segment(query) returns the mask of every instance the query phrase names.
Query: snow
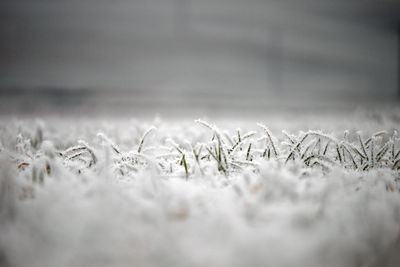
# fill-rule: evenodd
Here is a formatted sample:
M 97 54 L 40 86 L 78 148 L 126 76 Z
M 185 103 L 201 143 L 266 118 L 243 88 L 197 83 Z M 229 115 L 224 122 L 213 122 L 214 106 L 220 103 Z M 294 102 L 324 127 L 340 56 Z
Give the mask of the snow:
M 262 120 L 257 127 L 258 120 L 164 120 L 157 118 L 153 120 L 65 118 L 59 119 L 45 117 L 41 120 L 4 118 L 0 123 L 0 266 L 231 266 L 398 266 L 400 262 L 400 194 L 399 173 L 396 153 L 400 148 L 400 143 L 397 135 L 399 114 L 381 111 L 379 121 L 360 112 L 341 118 L 310 117 L 304 118 Z M 360 129 L 363 144 L 372 136 L 365 148 L 368 160 L 362 158 L 352 147 L 364 154 L 357 133 Z M 305 159 L 314 155 L 316 165 Z M 323 149 L 328 142 L 332 143 L 323 156 Z M 386 146 L 390 147 L 382 156 L 378 153 Z M 284 128 L 290 138 L 282 133 Z M 292 151 L 294 159 L 288 157 Z M 337 153 L 344 157 L 341 161 Z

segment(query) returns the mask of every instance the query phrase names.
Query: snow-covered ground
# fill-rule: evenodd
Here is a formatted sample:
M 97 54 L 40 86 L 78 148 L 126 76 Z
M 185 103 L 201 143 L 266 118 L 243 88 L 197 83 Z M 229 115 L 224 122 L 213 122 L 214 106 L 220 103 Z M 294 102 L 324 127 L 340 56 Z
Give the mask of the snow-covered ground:
M 323 113 L 303 115 L 294 113 L 272 115 L 264 119 L 211 119 L 207 120 L 102 118 L 57 118 L 49 116 L 38 119 L 3 117 L 0 123 L 0 266 L 38 266 L 320 266 L 400 266 L 400 205 L 399 162 L 400 140 L 397 134 L 400 124 L 400 111 L 391 109 L 370 111 L 364 110 L 335 116 Z

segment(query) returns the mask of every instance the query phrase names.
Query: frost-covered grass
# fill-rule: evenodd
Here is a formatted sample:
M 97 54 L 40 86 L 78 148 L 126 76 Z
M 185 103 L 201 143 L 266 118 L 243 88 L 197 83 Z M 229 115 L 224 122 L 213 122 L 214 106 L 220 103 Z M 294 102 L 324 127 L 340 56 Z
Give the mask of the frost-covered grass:
M 328 131 L 320 130 L 276 130 L 277 124 L 269 128 L 268 122 L 235 121 L 219 125 L 205 120 L 188 121 L 88 120 L 66 120 L 20 121 L 8 119 L 0 123 L 0 266 L 397 266 L 400 241 L 400 139 L 397 133 L 397 121 L 389 120 L 382 123 L 359 124 L 357 129 Z

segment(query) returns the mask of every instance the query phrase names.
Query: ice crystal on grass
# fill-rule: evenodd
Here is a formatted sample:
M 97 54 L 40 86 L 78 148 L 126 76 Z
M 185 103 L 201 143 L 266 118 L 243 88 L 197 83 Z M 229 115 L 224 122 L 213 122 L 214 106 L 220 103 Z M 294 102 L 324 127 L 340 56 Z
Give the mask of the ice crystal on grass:
M 388 255 L 398 248 L 400 217 L 400 141 L 396 131 L 372 131 L 367 128 L 364 133 L 349 131 L 330 133 L 318 130 L 284 131 L 280 134 L 275 127 L 268 128 L 266 123 L 232 126 L 222 130 L 214 124 L 203 120 L 187 123 L 169 123 L 157 122 L 157 130 L 149 124 L 136 121 L 119 125 L 91 123 L 87 127 L 79 125 L 70 137 L 64 134 L 71 124 L 60 122 L 13 124 L 0 128 L 0 258 L 0 263 L 7 266 L 203 266 L 207 265 L 232 266 L 382 266 L 388 262 Z M 57 130 L 50 135 L 49 124 Z

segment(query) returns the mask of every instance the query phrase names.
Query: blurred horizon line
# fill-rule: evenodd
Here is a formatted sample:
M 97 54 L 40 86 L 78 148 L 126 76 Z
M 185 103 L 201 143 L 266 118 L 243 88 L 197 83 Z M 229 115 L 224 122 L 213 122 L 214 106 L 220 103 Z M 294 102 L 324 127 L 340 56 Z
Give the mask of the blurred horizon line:
M 348 95 L 348 97 L 333 95 L 304 96 L 301 91 L 289 97 L 285 94 L 262 92 L 256 94 L 246 95 L 245 91 L 227 94 L 220 91 L 212 92 L 198 90 L 175 93 L 167 92 L 159 92 L 151 94 L 143 90 L 139 91 L 125 90 L 90 89 L 86 88 L 77 89 L 54 87 L 48 88 L 37 88 L 36 90 L 17 88 L 6 90 L 0 90 L 0 115 L 14 114 L 19 115 L 58 115 L 72 114 L 83 115 L 99 115 L 106 114 L 119 116 L 125 114 L 138 114 L 145 116 L 161 113 L 165 115 L 187 114 L 206 115 L 228 114 L 247 115 L 256 114 L 261 111 L 269 113 L 275 113 L 285 111 L 312 113 L 316 110 L 320 112 L 328 112 L 332 110 L 336 112 L 349 112 L 358 107 L 385 107 L 389 108 L 399 106 L 400 98 L 376 97 L 372 99 L 369 95 L 364 97 L 360 96 Z

